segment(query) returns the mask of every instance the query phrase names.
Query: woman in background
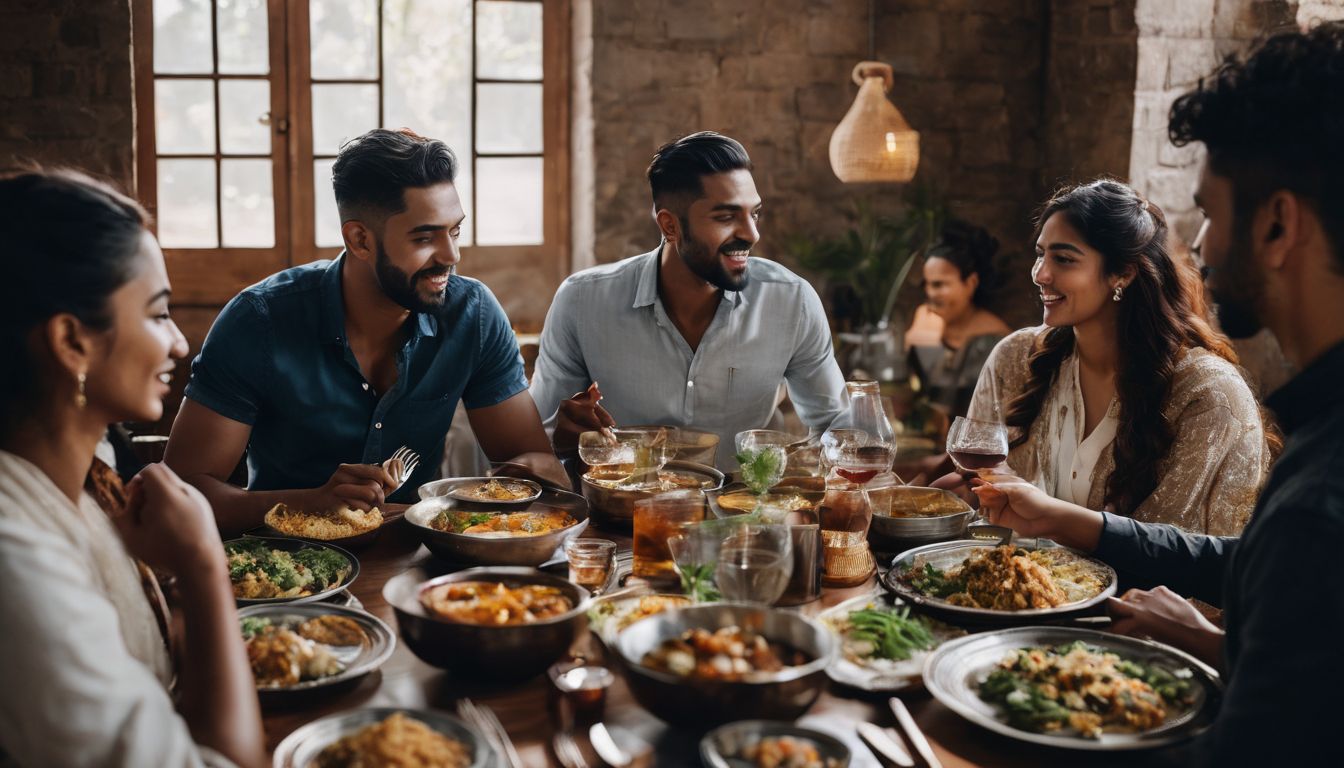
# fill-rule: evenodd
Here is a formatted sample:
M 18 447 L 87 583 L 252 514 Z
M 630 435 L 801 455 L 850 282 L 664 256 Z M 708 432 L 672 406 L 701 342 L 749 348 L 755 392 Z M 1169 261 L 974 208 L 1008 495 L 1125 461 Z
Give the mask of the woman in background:
M 161 463 L 145 468 L 123 488 L 110 470 L 93 455 L 110 422 L 159 420 L 175 359 L 187 354 L 187 344 L 168 314 L 169 287 L 163 257 L 139 205 L 104 185 L 74 171 L 26 171 L 0 176 L 0 229 L 6 237 L 0 286 L 0 353 L 12 374 L 0 377 L 0 627 L 0 663 L 5 671 L 0 693 L 0 764 L 125 766 L 266 765 L 256 688 L 240 636 L 226 559 L 208 502 Z M 144 581 L 136 559 L 176 576 L 183 620 L 176 710 L 169 690 L 174 677 L 165 631 L 146 592 L 158 596 L 154 580 Z M 86 486 L 108 504 L 102 509 Z
M 921 391 L 930 403 L 949 417 L 965 414 L 982 367 L 994 346 L 1012 330 L 1002 319 L 984 307 L 985 295 L 994 278 L 993 260 L 999 244 L 985 230 L 955 219 L 944 227 L 939 240 L 930 250 L 923 266 L 923 280 L 927 302 L 917 308 L 905 341 L 921 384 Z

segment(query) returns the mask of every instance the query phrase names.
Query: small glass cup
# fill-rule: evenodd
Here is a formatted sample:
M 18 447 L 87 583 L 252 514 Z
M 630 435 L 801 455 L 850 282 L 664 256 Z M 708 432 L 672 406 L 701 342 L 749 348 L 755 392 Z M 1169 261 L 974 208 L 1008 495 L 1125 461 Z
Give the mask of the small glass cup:
M 723 541 L 715 571 L 716 583 L 725 600 L 770 606 L 783 595 L 792 575 L 793 560 L 791 530 L 785 525 L 747 524 L 738 528 Z
M 742 479 L 753 493 L 759 495 L 763 494 L 780 481 L 785 473 L 788 461 L 787 447 L 797 439 L 780 431 L 758 429 L 739 432 L 735 437 L 736 457 L 740 466 Z
M 607 691 L 615 679 L 613 673 L 604 667 L 590 663 L 580 657 L 560 662 L 550 667 L 548 673 L 558 695 L 556 702 L 556 716 L 561 730 L 569 730 L 579 727 L 585 728 L 603 720 Z
M 615 542 L 603 539 L 574 537 L 566 541 L 564 548 L 569 564 L 569 580 L 588 590 L 594 595 L 600 594 L 607 584 L 614 569 L 616 546 Z
M 659 494 L 635 502 L 633 522 L 633 576 L 646 579 L 676 579 L 676 573 L 672 556 L 668 543 L 668 538 L 679 533 L 686 524 L 700 522 L 705 518 L 706 500 L 702 490 L 685 490 Z

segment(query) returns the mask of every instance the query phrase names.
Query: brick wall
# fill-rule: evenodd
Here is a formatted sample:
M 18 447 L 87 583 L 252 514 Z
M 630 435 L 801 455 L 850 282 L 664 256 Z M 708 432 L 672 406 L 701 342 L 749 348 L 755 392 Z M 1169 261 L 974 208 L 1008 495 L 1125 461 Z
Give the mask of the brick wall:
M 134 131 L 130 49 L 130 13 L 128 0 L 6 0 L 0 34 L 0 164 L 8 165 L 20 160 L 34 160 L 51 164 L 73 164 L 113 179 L 129 190 L 133 187 L 133 137 Z

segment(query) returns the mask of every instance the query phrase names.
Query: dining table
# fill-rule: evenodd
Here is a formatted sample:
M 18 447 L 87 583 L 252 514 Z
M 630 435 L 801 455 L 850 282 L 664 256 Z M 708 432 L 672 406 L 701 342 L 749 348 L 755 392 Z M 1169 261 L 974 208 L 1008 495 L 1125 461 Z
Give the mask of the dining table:
M 460 679 L 422 661 L 400 640 L 387 662 L 352 688 L 313 701 L 262 710 L 268 752 L 296 729 L 328 714 L 369 707 L 392 707 L 439 710 L 455 715 L 459 701 L 466 698 L 495 712 L 524 766 L 563 766 L 554 749 L 556 689 L 546 673 L 523 682 L 506 684 Z M 1145 752 L 1103 753 L 1065 750 L 1020 742 L 973 725 L 922 690 L 899 693 L 944 768 L 983 766 L 1030 767 L 1167 765 L 1179 761 L 1179 747 Z M 698 746 L 702 733 L 668 727 L 636 703 L 625 683 L 617 660 L 607 655 L 597 636 L 590 632 L 571 649 L 574 654 L 612 669 L 616 679 L 608 690 L 603 720 L 635 765 L 700 766 Z M 399 520 L 387 523 L 374 540 L 354 553 L 361 564 L 358 577 L 347 589 L 359 605 L 397 631 L 396 617 L 381 593 L 387 580 L 432 558 L 411 522 Z M 864 721 L 884 728 L 896 726 L 888 702 L 889 694 L 868 693 L 827 681 L 815 704 L 796 722 L 840 738 L 852 752 L 851 765 L 860 768 L 883 765 L 856 736 L 856 726 Z M 878 589 L 874 579 L 850 589 L 823 589 L 821 599 L 795 609 L 812 616 L 829 606 Z M 590 528 L 582 534 L 616 541 L 619 550 L 630 551 L 630 536 Z

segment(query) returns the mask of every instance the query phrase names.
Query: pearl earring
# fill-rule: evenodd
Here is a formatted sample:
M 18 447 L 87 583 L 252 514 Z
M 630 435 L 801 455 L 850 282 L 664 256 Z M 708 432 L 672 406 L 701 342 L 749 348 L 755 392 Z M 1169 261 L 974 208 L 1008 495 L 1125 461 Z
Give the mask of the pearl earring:
M 86 385 L 86 373 L 81 371 L 77 375 L 77 393 L 75 397 L 75 402 L 78 408 L 82 409 L 86 407 L 87 403 L 87 399 L 85 391 Z
M 1122 299 L 1123 291 L 1123 287 L 1121 284 L 1117 284 L 1114 288 L 1112 298 L 1114 302 L 1120 302 Z

